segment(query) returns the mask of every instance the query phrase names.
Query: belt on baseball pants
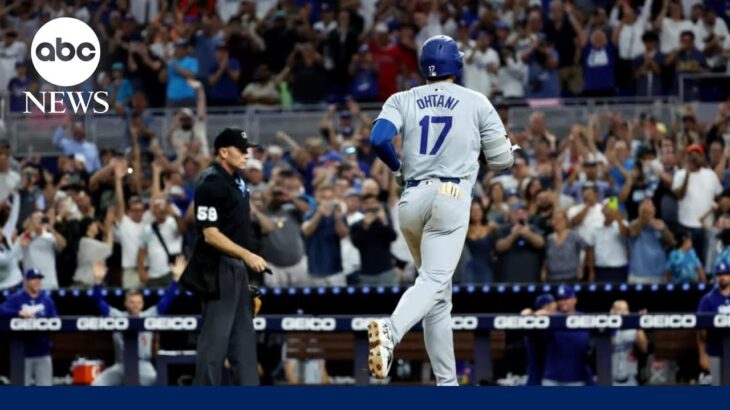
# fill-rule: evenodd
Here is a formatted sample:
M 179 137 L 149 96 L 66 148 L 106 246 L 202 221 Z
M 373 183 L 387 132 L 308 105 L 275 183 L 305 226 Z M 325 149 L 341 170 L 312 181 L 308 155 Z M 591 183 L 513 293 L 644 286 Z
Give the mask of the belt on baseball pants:
M 410 180 L 406 181 L 405 185 L 407 189 L 408 188 L 417 187 L 420 183 L 431 180 L 432 179 L 428 179 L 424 180 Z M 447 183 L 449 182 L 457 184 L 461 183 L 460 182 L 460 178 L 451 178 L 442 177 L 438 178 L 431 178 L 434 179 L 438 179 L 443 183 Z

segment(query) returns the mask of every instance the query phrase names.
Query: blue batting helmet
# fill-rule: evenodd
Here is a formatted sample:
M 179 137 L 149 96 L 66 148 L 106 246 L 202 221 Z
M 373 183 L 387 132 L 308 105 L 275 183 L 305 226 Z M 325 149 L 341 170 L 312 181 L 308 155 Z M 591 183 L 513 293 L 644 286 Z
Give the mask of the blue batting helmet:
M 427 79 L 443 77 L 452 75 L 458 77 L 461 75 L 463 64 L 463 53 L 459 51 L 457 44 L 451 37 L 443 35 L 440 35 L 429 38 L 420 49 L 419 62 L 421 72 Z

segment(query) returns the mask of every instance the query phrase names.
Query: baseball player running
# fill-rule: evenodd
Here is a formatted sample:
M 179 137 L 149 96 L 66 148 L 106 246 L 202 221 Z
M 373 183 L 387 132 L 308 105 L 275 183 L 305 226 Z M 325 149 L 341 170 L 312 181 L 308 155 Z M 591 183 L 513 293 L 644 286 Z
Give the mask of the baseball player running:
M 419 63 L 421 71 L 428 81 L 425 85 L 392 95 L 385 103 L 371 133 L 371 141 L 378 156 L 395 174 L 396 179 L 405 189 L 398 205 L 400 227 L 419 272 L 415 284 L 404 293 L 390 318 L 372 321 L 368 325 L 370 373 L 378 379 L 386 379 L 392 363 L 394 347 L 417 322 L 423 320 L 425 345 L 438 385 L 457 385 L 451 319 L 451 280 L 465 242 L 473 186 L 478 172 L 480 151 L 484 153 L 489 168 L 496 171 L 507 169 L 513 164 L 513 150 L 503 125 L 494 108 L 484 95 L 455 84 L 463 66 L 463 55 L 452 38 L 441 35 L 428 39 L 420 49 Z M 403 137 L 403 164 L 398 158 L 391 140 L 400 132 Z

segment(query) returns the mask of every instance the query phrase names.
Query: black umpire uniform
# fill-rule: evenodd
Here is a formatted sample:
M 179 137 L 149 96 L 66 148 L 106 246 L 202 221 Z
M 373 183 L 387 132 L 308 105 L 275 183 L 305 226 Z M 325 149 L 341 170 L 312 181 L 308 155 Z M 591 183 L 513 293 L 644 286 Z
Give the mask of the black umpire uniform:
M 237 170 L 230 174 L 217 160 L 201 174 L 195 192 L 195 213 L 197 234 L 192 257 L 180 281 L 184 288 L 201 296 L 203 321 L 197 348 L 195 385 L 220 385 L 225 359 L 229 360 L 231 368 L 231 383 L 235 385 L 259 385 L 257 366 L 256 337 L 253 325 L 252 297 L 248 284 L 248 269 L 242 261 L 221 252 L 205 241 L 203 234 L 204 228 L 215 227 L 230 240 L 244 249 L 251 249 L 252 239 L 249 196 L 245 183 Z M 244 152 L 254 145 L 249 142 L 242 130 L 226 128 L 215 139 L 215 150 L 233 146 Z

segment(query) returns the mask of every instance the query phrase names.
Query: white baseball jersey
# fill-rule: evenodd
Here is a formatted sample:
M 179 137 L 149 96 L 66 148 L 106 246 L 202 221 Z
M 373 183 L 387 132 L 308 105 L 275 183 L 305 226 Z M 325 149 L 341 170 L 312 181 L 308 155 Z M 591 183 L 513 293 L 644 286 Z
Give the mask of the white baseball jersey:
M 504 126 L 495 109 L 484 95 L 458 85 L 447 82 L 436 82 L 394 94 L 386 101 L 378 118 L 387 120 L 394 124 L 403 137 L 403 159 L 402 172 L 405 180 L 422 180 L 437 177 L 466 179 L 475 182 L 479 167 L 478 160 L 480 150 L 484 150 L 486 155 L 497 147 L 504 149 L 503 144 L 510 146 Z

